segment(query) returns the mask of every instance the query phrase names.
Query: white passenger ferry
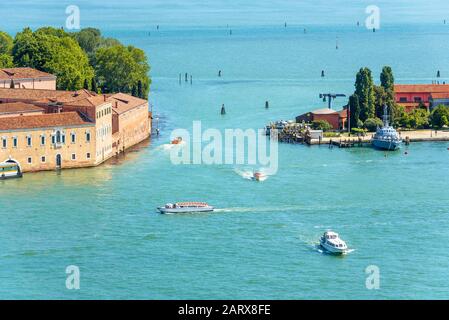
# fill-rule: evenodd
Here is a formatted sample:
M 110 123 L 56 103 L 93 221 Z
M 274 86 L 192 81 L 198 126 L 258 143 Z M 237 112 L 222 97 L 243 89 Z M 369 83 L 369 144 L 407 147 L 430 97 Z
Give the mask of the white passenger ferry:
M 0 163 L 0 180 L 2 180 L 12 178 L 18 178 L 22 177 L 22 175 L 21 168 L 19 163 L 15 161 L 10 159 Z
M 167 204 L 163 207 L 158 207 L 157 209 L 163 214 L 187 213 L 202 212 L 210 212 L 214 211 L 214 207 L 211 206 L 204 202 L 180 202 L 175 204 L 169 203 Z

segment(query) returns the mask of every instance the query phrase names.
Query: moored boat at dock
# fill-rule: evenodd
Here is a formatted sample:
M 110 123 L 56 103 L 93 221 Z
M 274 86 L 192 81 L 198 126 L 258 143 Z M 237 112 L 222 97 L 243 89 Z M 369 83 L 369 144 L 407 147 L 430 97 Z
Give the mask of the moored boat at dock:
M 158 207 L 157 209 L 163 214 L 188 213 L 205 212 L 210 212 L 214 211 L 214 207 L 207 204 L 208 203 L 202 202 L 180 202 L 175 204 L 169 203 L 167 204 L 163 207 Z
M 373 146 L 374 147 L 383 150 L 389 150 L 391 151 L 399 149 L 402 143 L 402 139 L 400 137 L 398 133 L 393 127 L 389 125 L 389 119 L 388 112 L 386 104 L 384 107 L 383 126 L 377 129 L 377 130 L 371 141 Z
M 13 160 L 8 160 L 1 163 L 0 164 L 0 180 L 2 180 L 12 178 L 18 178 L 22 177 L 22 173 L 21 168 L 19 163 Z

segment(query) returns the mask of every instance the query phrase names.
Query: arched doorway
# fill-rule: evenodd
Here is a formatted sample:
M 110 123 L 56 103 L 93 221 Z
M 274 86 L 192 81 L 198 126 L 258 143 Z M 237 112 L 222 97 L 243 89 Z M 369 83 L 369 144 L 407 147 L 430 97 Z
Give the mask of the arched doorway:
M 61 168 L 62 164 L 62 158 L 60 154 L 57 154 L 56 157 L 56 168 L 59 169 Z

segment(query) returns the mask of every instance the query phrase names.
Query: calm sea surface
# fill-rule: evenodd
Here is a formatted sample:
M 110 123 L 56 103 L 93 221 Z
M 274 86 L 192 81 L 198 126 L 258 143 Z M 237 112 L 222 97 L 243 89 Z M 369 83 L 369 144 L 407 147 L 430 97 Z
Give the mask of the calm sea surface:
M 384 153 L 365 148 L 346 150 L 287 145 L 279 145 L 279 171 L 262 183 L 253 183 L 243 177 L 255 167 L 226 165 L 172 165 L 166 145 L 174 128 L 191 129 L 193 120 L 201 120 L 203 128 L 261 128 L 270 121 L 291 118 L 308 110 L 326 106 L 317 96 L 322 92 L 352 93 L 355 72 L 362 66 L 370 66 L 377 81 L 382 65 L 392 65 L 398 83 L 431 82 L 439 69 L 445 82 L 449 79 L 449 27 L 442 22 L 449 17 L 449 3 L 441 1 L 377 1 L 381 9 L 382 29 L 375 33 L 364 28 L 365 8 L 371 1 L 237 1 L 232 5 L 225 1 L 67 1 L 20 1 L 1 1 L 0 29 L 14 34 L 24 26 L 65 25 L 65 7 L 70 4 L 80 5 L 82 26 L 100 27 L 106 35 L 145 49 L 150 59 L 153 83 L 151 97 L 154 113 L 160 117 L 161 134 L 118 159 L 96 168 L 26 174 L 23 179 L 0 182 L 0 298 L 125 298 L 226 298 L 319 299 L 342 298 L 449 298 L 449 177 L 449 143 L 417 143 L 385 157 Z M 216 213 L 170 216 L 158 215 L 154 208 L 164 203 L 182 200 L 205 200 L 220 209 Z M 320 235 L 329 228 L 337 230 L 355 251 L 342 258 L 322 254 L 315 248 Z M 81 290 L 67 290 L 65 270 L 68 265 L 80 266 Z M 380 290 L 367 290 L 365 268 L 371 265 L 380 267 Z M 187 72 L 193 76 L 193 84 L 178 83 L 178 74 Z M 222 102 L 227 106 L 227 116 L 221 117 L 219 112 Z M 336 100 L 335 108 L 340 108 L 346 101 Z M 270 109 L 264 109 L 265 100 L 270 100 Z M 324 80 L 320 76 L 322 68 L 327 72 Z M 223 78 L 217 78 L 218 69 L 223 71 Z M 339 50 L 334 49 L 338 36 Z

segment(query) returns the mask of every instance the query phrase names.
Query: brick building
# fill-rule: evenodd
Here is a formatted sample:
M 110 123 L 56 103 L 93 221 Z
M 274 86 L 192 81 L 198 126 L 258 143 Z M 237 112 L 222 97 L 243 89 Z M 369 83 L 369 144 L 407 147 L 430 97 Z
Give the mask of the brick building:
M 125 94 L 101 95 L 86 90 L 72 91 L 63 91 L 43 89 L 22 89 L 0 88 L 0 162 L 13 159 L 21 165 L 22 172 L 93 166 L 98 165 L 115 155 L 144 140 L 150 136 L 151 128 L 151 115 L 148 109 L 148 101 Z

